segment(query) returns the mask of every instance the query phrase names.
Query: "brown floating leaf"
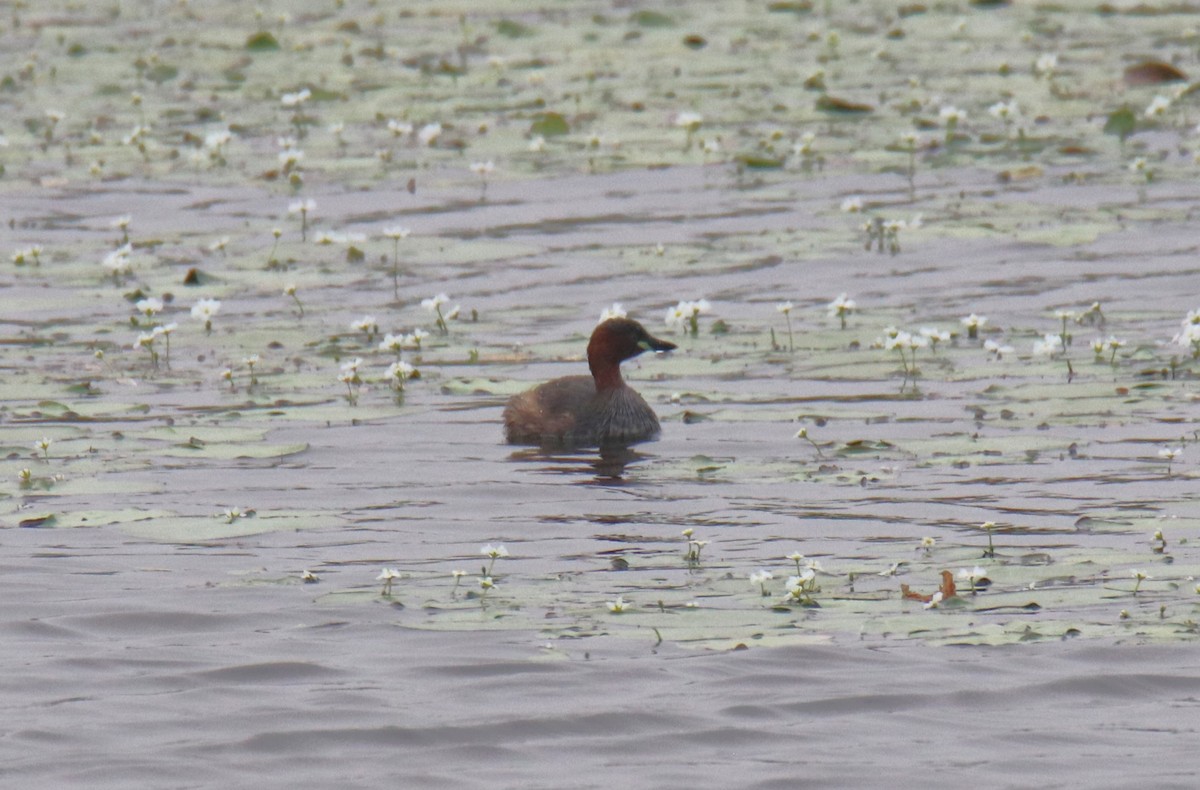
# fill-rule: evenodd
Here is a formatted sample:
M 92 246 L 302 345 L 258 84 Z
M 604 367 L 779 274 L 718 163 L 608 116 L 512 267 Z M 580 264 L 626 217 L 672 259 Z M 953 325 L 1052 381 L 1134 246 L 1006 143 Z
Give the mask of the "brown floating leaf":
M 874 111 L 874 107 L 868 104 L 854 102 L 825 94 L 818 98 L 816 102 L 816 108 L 823 111 L 836 113 L 849 114 L 856 114 L 869 113 Z
M 940 589 L 943 595 L 943 599 L 947 599 L 956 595 L 956 587 L 953 578 L 952 572 L 948 570 L 941 571 L 942 581 Z
M 1186 75 L 1177 68 L 1167 63 L 1159 61 L 1147 61 L 1127 67 L 1124 72 L 1124 82 L 1130 86 L 1142 85 L 1159 84 L 1168 82 L 1183 81 L 1187 79 Z
M 1026 181 L 1038 178 L 1042 176 L 1044 172 L 1040 166 L 1036 165 L 1025 166 L 1003 171 L 998 174 L 998 179 L 1002 182 L 1006 183 Z
M 942 595 L 942 600 L 948 599 L 956 595 L 956 586 L 954 582 L 952 572 L 944 569 L 941 573 L 942 580 L 939 590 Z M 912 590 L 908 585 L 901 583 L 902 598 L 911 599 L 920 601 L 924 603 L 928 603 L 933 599 L 933 595 L 925 595 Z
M 911 599 L 920 601 L 927 604 L 932 599 L 932 595 L 924 595 L 914 591 L 906 584 L 901 583 L 901 587 L 902 597 L 906 599 Z

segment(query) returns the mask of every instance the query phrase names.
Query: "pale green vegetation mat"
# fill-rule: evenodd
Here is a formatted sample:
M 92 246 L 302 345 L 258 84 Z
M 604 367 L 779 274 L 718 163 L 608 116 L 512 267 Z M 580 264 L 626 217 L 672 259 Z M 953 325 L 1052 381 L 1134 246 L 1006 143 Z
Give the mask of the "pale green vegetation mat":
M 760 2 L 654 4 L 486 2 L 111 2 L 14 3 L 0 25 L 0 104 L 4 110 L 0 187 L 12 248 L 0 278 L 0 517 L 9 528 L 114 527 L 134 537 L 184 544 L 357 523 L 350 506 L 154 505 L 156 492 L 188 466 L 224 473 L 305 466 L 303 428 L 390 421 L 430 440 L 457 411 L 494 406 L 529 382 L 508 380 L 528 362 L 579 358 L 583 340 L 561 329 L 614 276 L 725 289 L 688 332 L 657 321 L 678 295 L 658 290 L 641 319 L 675 330 L 686 353 L 647 363 L 644 390 L 674 432 L 699 422 L 740 451 L 657 455 L 645 473 L 671 491 L 745 502 L 743 527 L 771 515 L 761 535 L 722 540 L 723 519 L 662 515 L 648 496 L 631 531 L 605 530 L 602 555 L 559 556 L 546 573 L 500 555 L 487 590 L 462 544 L 399 569 L 390 594 L 408 627 L 542 629 L 549 638 L 611 633 L 716 647 L 850 637 L 989 643 L 1078 635 L 1190 640 L 1197 632 L 1194 355 L 1200 336 L 1193 316 L 1154 304 L 1114 311 L 1101 304 L 1025 304 L 1019 317 L 991 315 L 972 337 L 963 311 L 878 309 L 852 287 L 844 326 L 826 293 L 757 291 L 753 277 L 786 262 L 870 255 L 884 274 L 920 269 L 932 253 L 969 254 L 991 238 L 1046 259 L 1132 226 L 1186 227 L 1195 203 L 1197 17 L 1180 3 Z M 818 531 L 858 517 L 853 502 L 895 520 L 819 552 L 777 535 L 776 520 L 810 519 Z M 658 246 L 620 239 L 648 215 L 662 227 L 697 222 L 686 242 Z M 365 563 L 351 586 L 313 588 L 321 604 L 381 600 Z M 957 593 L 932 608 L 900 596 L 900 581 L 932 595 L 943 570 L 960 571 Z M 575 303 L 537 303 L 520 292 L 557 278 Z M 681 205 L 647 204 L 637 173 Z M 475 225 L 500 198 L 512 202 L 512 218 Z M 594 205 L 591 218 L 554 214 L 558 201 Z M 500 428 L 479 419 L 469 435 L 491 444 Z M 861 435 L 830 441 L 826 427 L 855 424 Z M 955 283 L 965 305 L 985 273 Z M 430 458 L 398 438 L 407 465 Z M 433 299 L 458 284 L 472 299 Z M 569 252 L 576 280 L 553 269 Z M 748 453 L 742 435 L 774 440 Z M 863 286 L 885 302 L 886 278 Z M 1037 278 L 1012 303 L 1038 294 Z

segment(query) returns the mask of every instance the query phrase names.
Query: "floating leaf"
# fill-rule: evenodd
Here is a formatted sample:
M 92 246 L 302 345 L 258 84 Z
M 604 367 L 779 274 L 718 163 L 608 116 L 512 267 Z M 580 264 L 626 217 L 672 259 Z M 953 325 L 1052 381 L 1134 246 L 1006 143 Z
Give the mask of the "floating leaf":
M 1111 112 L 1103 128 L 1103 133 L 1117 135 L 1122 142 L 1135 131 L 1136 123 L 1136 117 L 1133 111 L 1127 106 Z
M 529 130 L 531 134 L 546 137 L 565 135 L 570 132 L 570 127 L 567 121 L 561 114 L 554 112 L 540 113 L 531 125 Z
M 278 51 L 280 46 L 276 38 L 269 32 L 265 31 L 261 31 L 250 36 L 247 40 L 245 46 L 246 49 L 253 52 L 259 52 Z
M 519 22 L 508 19 L 501 19 L 496 24 L 497 32 L 501 35 L 510 38 L 532 37 L 535 33 L 534 29 Z
M 637 25 L 650 28 L 669 27 L 675 24 L 672 18 L 662 13 L 651 10 L 643 10 L 633 13 L 630 17 L 630 21 Z
M 1129 66 L 1125 69 L 1123 77 L 1125 83 L 1131 86 L 1158 84 L 1188 80 L 1186 74 L 1171 64 L 1160 61 L 1147 61 Z
M 843 99 L 825 94 L 818 98 L 815 105 L 818 110 L 839 114 L 864 114 L 874 112 L 874 107 L 868 104 Z
M 737 156 L 736 161 L 742 166 L 749 169 L 778 169 L 784 166 L 785 160 L 781 158 L 767 157 L 750 154 L 745 154 Z

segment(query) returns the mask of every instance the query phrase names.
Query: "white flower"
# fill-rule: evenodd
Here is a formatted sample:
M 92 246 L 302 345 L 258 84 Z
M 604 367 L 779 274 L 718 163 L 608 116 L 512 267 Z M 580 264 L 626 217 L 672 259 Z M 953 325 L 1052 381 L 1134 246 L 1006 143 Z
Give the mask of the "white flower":
M 906 331 L 900 330 L 887 337 L 884 343 L 884 349 L 889 350 L 906 349 L 912 347 L 912 335 Z
M 1172 103 L 1171 99 L 1165 96 L 1160 95 L 1156 95 L 1148 106 L 1144 113 L 1145 118 L 1155 118 L 1163 116 L 1170 107 Z
M 406 238 L 410 235 L 411 230 L 404 227 L 395 226 L 384 228 L 382 232 L 384 237 L 398 240 L 401 239 Z
M 843 200 L 840 207 L 842 212 L 849 213 L 860 213 L 863 209 L 863 202 L 861 197 L 857 196 L 852 196 Z
M 923 608 L 928 609 L 938 608 L 944 597 L 944 595 L 940 590 L 932 595 L 930 600 L 924 604 Z
M 968 316 L 960 319 L 960 323 L 965 327 L 969 329 L 976 329 L 980 328 L 986 324 L 988 319 L 984 316 L 979 316 L 973 313 Z
M 1196 349 L 1200 349 L 1200 324 L 1194 323 L 1186 323 L 1182 332 L 1173 337 L 1173 342 L 1182 347 Z
M 278 153 L 277 157 L 279 164 L 285 171 L 295 168 L 304 157 L 305 155 L 303 151 L 298 149 L 289 149 Z
M 405 337 L 403 334 L 397 335 L 388 332 L 378 346 L 379 350 L 383 351 L 398 352 L 403 349 Z
M 794 305 L 791 301 L 787 301 L 776 305 L 776 310 L 781 313 L 786 314 L 784 315 L 790 314 L 791 310 L 794 309 Z
M 417 368 L 406 361 L 398 361 L 389 366 L 388 375 L 392 378 L 399 380 L 411 378 L 417 374 Z
M 1145 157 L 1137 157 L 1130 162 L 1128 169 L 1132 172 L 1138 173 L 1143 172 L 1147 169 L 1147 161 Z
M 316 201 L 310 198 L 293 201 L 289 204 L 288 211 L 289 214 L 305 214 L 310 213 L 316 209 Z
M 437 122 L 425 124 L 418 133 L 418 138 L 423 145 L 432 146 L 443 131 L 442 125 Z
M 221 301 L 207 298 L 198 300 L 192 307 L 190 312 L 192 317 L 209 322 L 218 313 L 221 307 Z
M 544 136 L 538 135 L 531 139 L 528 145 L 528 151 L 536 153 L 544 150 L 546 142 Z
M 311 96 L 311 91 L 306 87 L 301 90 L 293 93 L 286 93 L 281 96 L 281 102 L 284 107 L 298 107 L 308 100 Z
M 351 329 L 364 332 L 368 334 L 373 334 L 378 331 L 378 327 L 375 316 L 367 315 L 349 325 Z
M 481 547 L 480 553 L 493 559 L 503 557 L 508 557 L 509 553 L 505 546 L 501 544 L 494 546 L 490 544 Z
M 766 581 L 773 579 L 773 575 L 770 571 L 764 570 L 759 570 L 749 574 L 749 581 L 754 585 L 759 586 L 765 584 Z
M 439 293 L 436 296 L 422 300 L 421 307 L 430 312 L 436 313 L 442 305 L 449 301 L 449 297 L 444 293 Z
M 400 121 L 396 119 L 389 119 L 387 123 L 387 128 L 391 131 L 394 136 L 398 137 L 411 134 L 414 126 L 410 123 Z
M 615 302 L 609 307 L 604 309 L 600 316 L 599 323 L 602 323 L 613 318 L 624 318 L 628 316 L 621 303 Z
M 162 311 L 164 304 L 159 298 L 150 297 L 138 301 L 135 306 L 138 312 L 145 314 L 146 316 L 150 316 Z
M 1058 334 L 1049 333 L 1033 343 L 1032 352 L 1035 357 L 1041 356 L 1052 357 L 1065 350 L 1062 336 Z
M 1159 457 L 1169 461 L 1172 461 L 1181 455 L 1183 451 L 1182 447 L 1173 448 L 1169 447 L 1166 447 L 1159 449 L 1158 454 Z
M 856 310 L 856 304 L 855 300 L 848 298 L 847 293 L 842 293 L 827 306 L 828 311 L 830 316 L 843 316 Z
M 1052 53 L 1045 53 L 1038 57 L 1034 65 L 1034 70 L 1037 75 L 1049 76 L 1056 70 L 1058 63 L 1057 55 Z
M 1015 119 L 1019 114 L 1019 108 L 1015 100 L 1007 103 L 1002 101 L 994 104 L 988 109 L 989 114 L 1003 121 L 1008 122 Z
M 494 163 L 490 160 L 486 161 L 480 161 L 471 163 L 470 168 L 473 172 L 483 177 L 485 177 L 494 171 Z
M 945 125 L 955 125 L 964 123 L 967 117 L 967 113 L 959 108 L 952 106 L 943 106 L 939 112 L 939 120 Z
M 624 600 L 622 596 L 618 596 L 615 600 L 607 602 L 607 607 L 611 613 L 620 613 L 624 612 L 629 608 L 630 604 Z
M 388 379 L 400 382 L 413 377 L 416 372 L 416 368 L 408 362 L 402 361 L 397 361 L 388 368 L 386 375 Z
M 676 126 L 690 130 L 696 130 L 703 122 L 703 116 L 698 113 L 689 111 L 685 111 L 677 114 L 674 122 Z
M 217 152 L 232 140 L 233 136 L 232 132 L 227 129 L 207 133 L 204 142 L 204 147 L 210 151 Z
M 1007 345 L 1003 345 L 994 340 L 989 339 L 984 342 L 984 349 L 988 352 L 995 355 L 998 360 L 1015 352 L 1014 347 Z
M 970 570 L 964 568 L 959 570 L 957 576 L 960 579 L 968 581 L 973 584 L 986 576 L 986 571 L 979 566 L 976 566 Z
M 921 547 L 928 550 L 933 548 L 936 542 L 933 537 L 926 536 L 921 539 Z

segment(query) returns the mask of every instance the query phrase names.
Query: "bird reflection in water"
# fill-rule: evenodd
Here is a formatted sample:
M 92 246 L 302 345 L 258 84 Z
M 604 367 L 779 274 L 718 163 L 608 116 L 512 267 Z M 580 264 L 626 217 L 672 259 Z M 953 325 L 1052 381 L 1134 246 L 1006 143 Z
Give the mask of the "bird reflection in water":
M 637 451 L 627 443 L 605 443 L 598 447 L 584 448 L 557 448 L 533 447 L 516 451 L 509 456 L 511 460 L 544 464 L 538 471 L 546 473 L 579 475 L 590 474 L 592 479 L 580 482 L 604 485 L 619 485 L 629 482 L 626 476 L 629 467 L 655 457 L 649 454 Z

